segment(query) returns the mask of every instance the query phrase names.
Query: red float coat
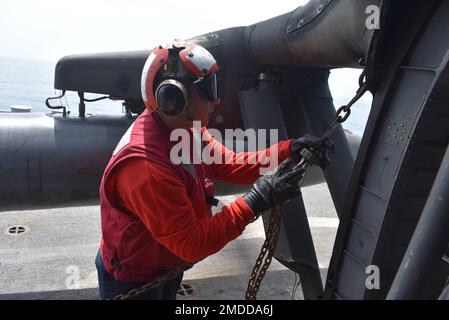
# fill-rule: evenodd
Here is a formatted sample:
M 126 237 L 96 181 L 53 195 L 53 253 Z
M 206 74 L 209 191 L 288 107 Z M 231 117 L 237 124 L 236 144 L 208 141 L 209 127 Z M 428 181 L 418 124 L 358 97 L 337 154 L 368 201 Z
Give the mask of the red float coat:
M 155 112 L 144 111 L 136 120 L 119 143 L 105 170 L 100 187 L 100 195 L 102 238 L 100 248 L 100 253 L 106 269 L 116 280 L 127 281 L 150 281 L 166 271 L 193 264 L 218 251 L 241 234 L 246 226 L 253 221 L 254 214 L 240 196 L 231 204 L 223 207 L 218 214 L 212 215 L 211 206 L 206 200 L 213 197 L 213 179 L 234 183 L 247 184 L 253 183 L 260 175 L 261 161 L 260 152 L 249 152 L 235 153 L 227 149 L 210 135 L 205 127 L 201 129 L 211 153 L 218 152 L 223 158 L 222 164 L 195 164 L 190 166 L 176 165 L 170 160 L 170 151 L 178 141 L 170 141 L 170 130 Z M 263 152 L 267 157 L 277 152 L 279 163 L 291 156 L 289 139 L 272 146 Z

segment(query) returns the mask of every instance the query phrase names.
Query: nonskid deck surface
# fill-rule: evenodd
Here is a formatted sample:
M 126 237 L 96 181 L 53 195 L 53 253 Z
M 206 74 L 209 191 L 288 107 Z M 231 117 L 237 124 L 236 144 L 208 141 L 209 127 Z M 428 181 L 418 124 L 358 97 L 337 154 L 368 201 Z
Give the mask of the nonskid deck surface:
M 100 238 L 100 214 L 98 205 L 87 207 L 55 209 L 0 213 L 0 300 L 7 299 L 98 299 L 98 289 L 97 276 L 94 261 Z M 242 235 L 227 245 L 219 252 L 203 260 L 185 273 L 184 280 L 186 292 L 191 293 L 190 286 L 194 294 L 178 295 L 178 299 L 226 299 L 233 300 L 244 299 L 249 276 L 264 240 L 264 231 L 261 219 L 248 226 Z M 338 220 L 326 184 L 303 188 L 303 193 L 323 279 L 326 273 L 338 224 Z M 258 294 L 258 299 L 291 299 L 293 286 L 295 282 L 295 274 L 273 259 Z M 8 234 L 8 228 L 15 225 L 25 225 L 25 232 L 17 235 Z M 233 200 L 234 196 L 220 197 L 221 203 L 228 203 Z M 295 299 L 302 299 L 301 289 L 297 289 Z

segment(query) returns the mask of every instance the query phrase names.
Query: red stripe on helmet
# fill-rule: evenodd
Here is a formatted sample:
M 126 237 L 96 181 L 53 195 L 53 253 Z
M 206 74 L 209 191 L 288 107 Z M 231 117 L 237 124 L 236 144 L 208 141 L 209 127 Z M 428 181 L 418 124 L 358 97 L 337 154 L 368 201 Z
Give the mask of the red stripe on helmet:
M 169 50 L 160 46 L 155 48 L 152 52 L 155 56 L 153 60 L 149 66 L 146 64 L 143 71 L 143 76 L 145 76 L 144 88 L 144 94 L 145 94 L 144 101 L 146 108 L 154 111 L 158 108 L 155 97 L 154 92 L 154 81 L 157 73 L 168 61 L 169 54 Z M 150 54 L 148 59 L 152 58 Z M 149 62 L 147 59 L 147 63 Z M 146 102 L 145 100 L 146 96 Z
M 207 60 L 211 66 L 206 69 L 208 70 L 202 70 L 199 66 L 194 63 L 195 58 L 189 56 L 195 48 L 199 46 L 194 43 L 189 43 L 184 49 L 179 52 L 179 55 L 183 63 L 187 68 L 190 71 L 197 77 L 202 78 L 211 73 L 218 71 L 218 65 L 215 60 L 213 56 L 204 48 L 203 48 L 209 56 L 201 57 Z

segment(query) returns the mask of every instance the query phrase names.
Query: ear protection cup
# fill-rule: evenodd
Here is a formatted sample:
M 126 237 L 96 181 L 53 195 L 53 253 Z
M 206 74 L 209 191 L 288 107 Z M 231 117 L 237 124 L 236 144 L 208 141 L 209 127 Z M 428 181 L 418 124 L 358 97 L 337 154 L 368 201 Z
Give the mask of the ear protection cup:
M 189 102 L 187 90 L 184 84 L 179 81 L 172 79 L 168 79 L 161 82 L 157 88 L 155 92 L 156 103 L 159 109 L 166 114 L 170 116 L 175 116 L 181 114 L 186 108 Z

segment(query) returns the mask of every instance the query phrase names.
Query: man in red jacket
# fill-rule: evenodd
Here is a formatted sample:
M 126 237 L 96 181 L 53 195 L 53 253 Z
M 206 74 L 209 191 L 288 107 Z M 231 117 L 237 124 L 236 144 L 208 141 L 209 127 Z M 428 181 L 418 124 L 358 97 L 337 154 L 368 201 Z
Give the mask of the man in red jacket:
M 204 47 L 191 43 L 155 48 L 149 57 L 142 72 L 142 96 L 147 108 L 136 120 L 119 142 L 104 173 L 100 188 L 102 238 L 96 264 L 98 272 L 100 295 L 102 299 L 110 299 L 162 277 L 170 271 L 179 270 L 176 277 L 140 295 L 137 299 L 174 299 L 185 269 L 208 256 L 217 252 L 229 242 L 239 236 L 248 224 L 254 221 L 259 215 L 278 204 L 300 194 L 299 182 L 303 174 L 301 170 L 293 168 L 291 158 L 299 162 L 298 149 L 305 147 L 312 150 L 318 146 L 319 139 L 308 136 L 296 140 L 282 141 L 261 153 L 268 157 L 276 156 L 281 164 L 272 175 L 261 176 L 262 161 L 259 152 L 249 152 L 235 153 L 227 149 L 210 135 L 205 127 L 218 100 L 216 76 L 218 66 L 214 58 Z M 215 156 L 224 160 L 209 164 L 184 161 L 180 164 L 174 159 L 173 148 L 181 141 L 173 141 L 170 134 L 176 129 L 185 129 L 192 141 L 200 134 L 203 147 L 207 146 Z M 233 183 L 254 184 L 246 194 L 224 208 L 213 216 L 210 207 L 215 204 L 213 185 L 214 179 Z M 194 121 L 200 121 L 202 128 L 197 133 L 192 127 Z M 187 160 L 191 160 L 196 151 L 189 146 Z M 326 152 L 315 152 L 323 160 Z

